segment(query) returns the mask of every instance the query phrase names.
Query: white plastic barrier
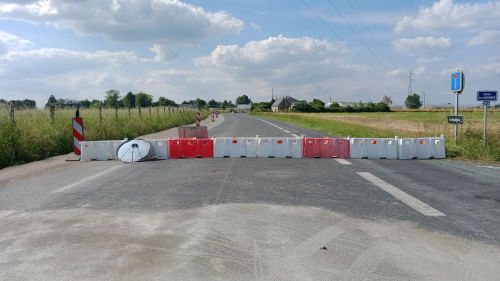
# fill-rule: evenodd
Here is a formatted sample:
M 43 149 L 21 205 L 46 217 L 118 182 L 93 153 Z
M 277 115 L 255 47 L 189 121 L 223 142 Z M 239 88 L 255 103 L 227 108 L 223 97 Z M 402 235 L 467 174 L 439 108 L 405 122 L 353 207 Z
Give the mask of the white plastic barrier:
M 214 158 L 229 157 L 233 158 L 246 157 L 257 157 L 257 148 L 258 142 L 256 138 L 235 138 L 223 137 L 213 138 L 214 144 Z
M 350 158 L 357 159 L 365 158 L 372 159 L 398 159 L 398 150 L 397 137 L 393 139 L 391 138 L 350 138 Z
M 87 141 L 81 142 L 82 147 L 81 151 L 80 160 L 83 161 L 88 161 L 95 160 L 99 161 L 112 160 L 118 160 L 117 155 L 117 148 L 126 140 L 108 140 L 106 141 Z M 167 140 L 156 139 L 154 140 L 145 140 L 150 143 L 153 150 L 153 159 L 169 159 L 169 147 L 167 144 Z
M 444 136 L 440 136 L 442 137 L 425 138 L 400 139 L 398 144 L 399 150 L 399 159 L 418 159 L 441 158 L 446 158 L 444 145 L 445 141 Z
M 298 138 L 259 138 L 258 143 L 258 157 L 261 158 L 273 157 L 274 158 L 302 158 L 302 140 Z
M 151 144 L 153 151 L 153 159 L 164 160 L 168 159 L 169 157 L 169 149 L 168 140 L 162 139 L 155 139 L 153 140 L 146 140 Z

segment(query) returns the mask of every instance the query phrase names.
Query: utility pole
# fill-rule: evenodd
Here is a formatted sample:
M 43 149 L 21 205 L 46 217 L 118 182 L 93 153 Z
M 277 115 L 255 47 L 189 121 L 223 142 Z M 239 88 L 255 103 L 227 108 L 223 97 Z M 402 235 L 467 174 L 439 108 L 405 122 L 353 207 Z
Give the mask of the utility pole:
M 423 109 L 425 109 L 425 95 L 423 91 L 421 93 L 423 100 Z
M 414 78 L 414 73 L 411 71 L 410 70 L 409 77 L 408 92 L 408 96 L 413 94 L 413 88 L 412 90 Z

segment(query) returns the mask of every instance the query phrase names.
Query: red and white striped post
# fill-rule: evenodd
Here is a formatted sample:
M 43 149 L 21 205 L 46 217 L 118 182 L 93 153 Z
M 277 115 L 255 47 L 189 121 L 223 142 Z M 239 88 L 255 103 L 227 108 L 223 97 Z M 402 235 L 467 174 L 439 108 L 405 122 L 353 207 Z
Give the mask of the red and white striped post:
M 215 116 L 214 112 L 211 113 L 211 118 L 212 122 L 215 122 L 214 118 Z
M 72 118 L 73 128 L 74 146 L 75 154 L 80 155 L 81 153 L 81 146 L 80 142 L 83 141 L 84 137 L 83 128 L 83 118 L 77 117 L 76 118 Z
M 200 126 L 200 114 L 201 113 L 197 112 L 196 117 L 196 126 Z

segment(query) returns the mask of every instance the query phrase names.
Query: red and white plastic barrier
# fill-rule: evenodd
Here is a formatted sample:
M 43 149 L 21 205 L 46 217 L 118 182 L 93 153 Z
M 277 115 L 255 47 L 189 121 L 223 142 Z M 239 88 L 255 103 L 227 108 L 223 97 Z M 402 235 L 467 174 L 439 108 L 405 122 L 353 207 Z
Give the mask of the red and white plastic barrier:
M 73 130 L 73 141 L 75 154 L 80 155 L 81 155 L 81 143 L 84 139 L 83 124 L 83 119 L 81 118 L 75 117 L 77 118 L 72 118 Z
M 226 137 L 193 139 L 148 140 L 153 150 L 153 159 L 182 158 L 220 158 L 224 157 L 291 158 L 335 158 L 404 159 L 415 159 L 446 158 L 444 144 L 444 136 L 437 138 L 416 138 L 410 139 L 384 138 L 262 138 L 258 137 L 252 138 L 232 138 Z M 123 141 L 93 141 L 89 142 L 79 141 L 82 161 L 99 160 L 108 160 L 117 159 L 116 151 Z

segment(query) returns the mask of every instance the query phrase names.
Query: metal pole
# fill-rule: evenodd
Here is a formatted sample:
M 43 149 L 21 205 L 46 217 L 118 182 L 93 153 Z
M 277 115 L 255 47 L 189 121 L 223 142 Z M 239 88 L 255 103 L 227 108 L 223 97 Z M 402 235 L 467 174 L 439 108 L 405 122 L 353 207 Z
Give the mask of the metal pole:
M 456 93 L 456 97 L 455 112 L 455 116 L 459 115 L 458 114 L 459 98 L 459 93 Z M 457 143 L 458 135 L 458 124 L 455 124 L 454 132 L 454 136 L 455 144 Z
M 483 144 L 486 145 L 487 143 L 487 114 L 488 102 L 483 102 L 484 108 L 484 122 L 483 139 Z

